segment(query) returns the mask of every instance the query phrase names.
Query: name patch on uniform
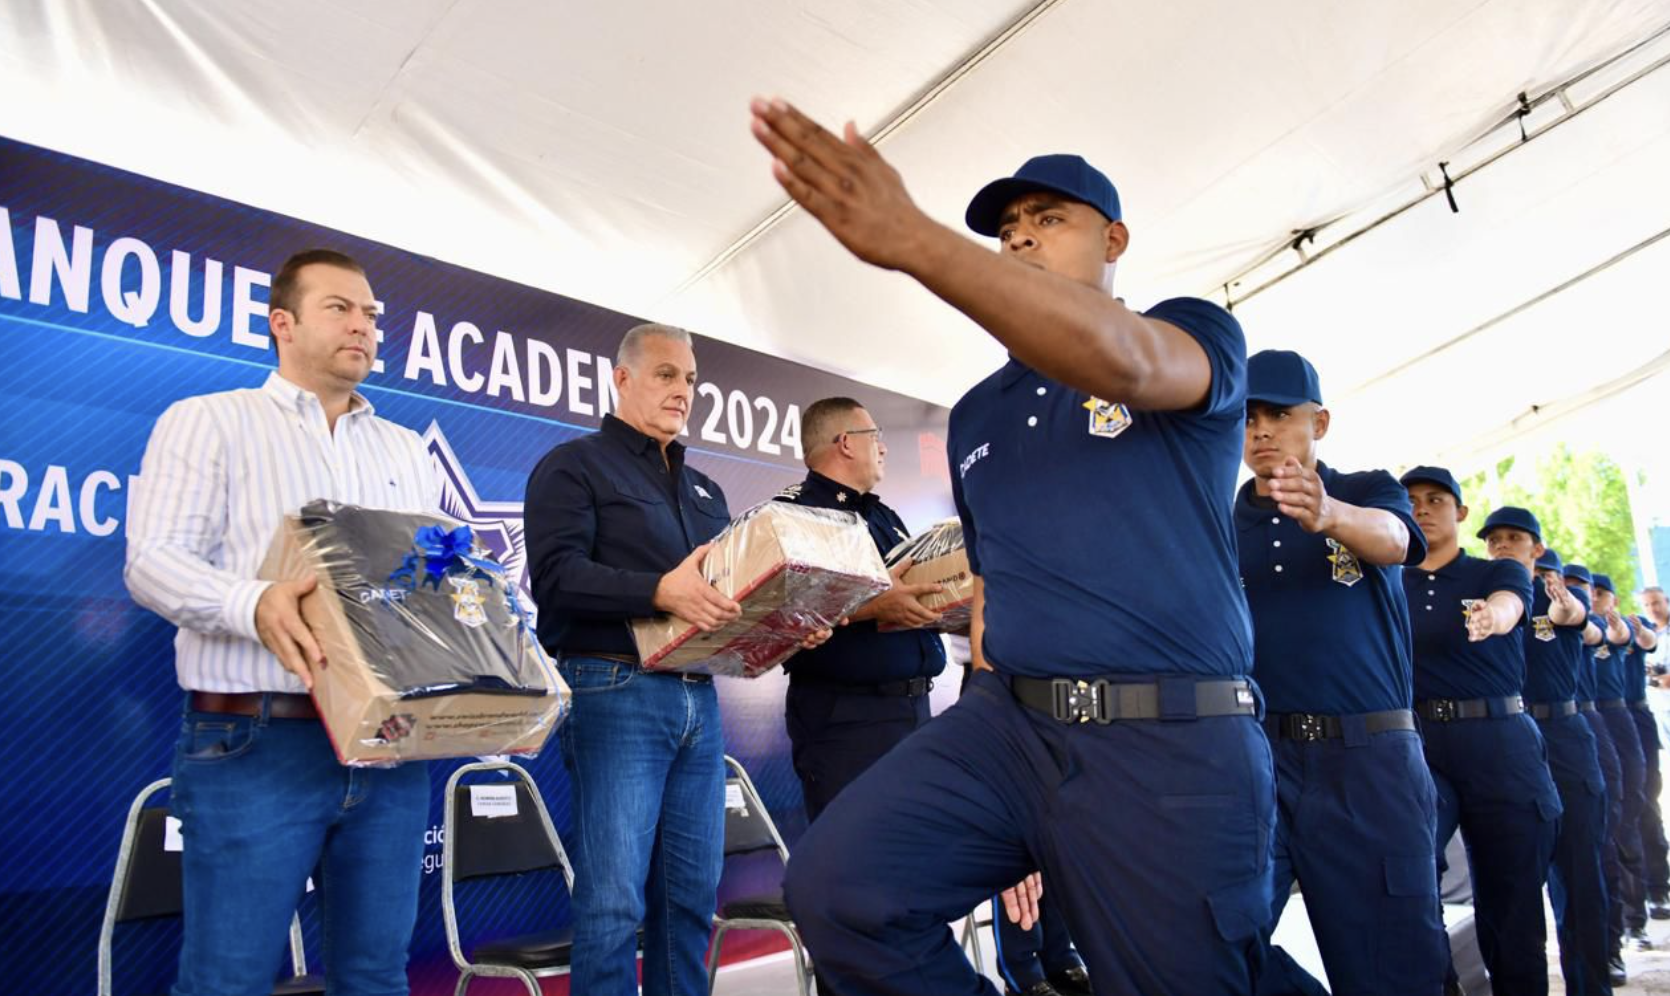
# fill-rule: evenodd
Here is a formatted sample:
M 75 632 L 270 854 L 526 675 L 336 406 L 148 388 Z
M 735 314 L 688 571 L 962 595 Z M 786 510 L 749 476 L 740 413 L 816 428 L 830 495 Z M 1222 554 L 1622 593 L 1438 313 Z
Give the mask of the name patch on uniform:
M 989 442 L 975 447 L 961 462 L 959 466 L 959 478 L 965 478 L 973 465 L 980 460 L 989 455 Z
M 1105 401 L 1092 397 L 1082 405 L 1089 411 L 1088 430 L 1090 435 L 1105 438 L 1114 438 L 1127 429 L 1132 424 L 1132 417 L 1129 409 L 1125 404 Z
M 1327 558 L 1332 565 L 1332 580 L 1336 583 L 1349 587 L 1361 581 L 1364 576 L 1359 562 L 1355 555 L 1335 539 L 1329 538 L 1325 541 L 1332 552 Z
M 1555 640 L 1555 632 L 1551 619 L 1547 616 L 1537 616 L 1532 619 L 1534 637 L 1541 641 L 1548 642 Z

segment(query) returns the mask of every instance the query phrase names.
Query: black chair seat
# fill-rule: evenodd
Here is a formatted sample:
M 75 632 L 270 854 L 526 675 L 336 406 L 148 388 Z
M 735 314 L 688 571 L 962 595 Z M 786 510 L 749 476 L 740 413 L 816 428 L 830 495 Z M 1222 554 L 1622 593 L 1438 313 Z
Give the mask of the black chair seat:
M 316 996 L 325 992 L 324 978 L 318 975 L 310 974 L 308 975 L 292 977 L 278 983 L 273 990 L 273 996 Z
M 751 895 L 721 904 L 720 915 L 725 920 L 746 919 L 792 922 L 793 919 L 780 889 L 774 892 Z
M 486 942 L 472 949 L 470 961 L 477 964 L 509 965 L 533 970 L 566 966 L 570 964 L 573 944 L 573 928 L 562 928 L 538 933 L 523 935 Z

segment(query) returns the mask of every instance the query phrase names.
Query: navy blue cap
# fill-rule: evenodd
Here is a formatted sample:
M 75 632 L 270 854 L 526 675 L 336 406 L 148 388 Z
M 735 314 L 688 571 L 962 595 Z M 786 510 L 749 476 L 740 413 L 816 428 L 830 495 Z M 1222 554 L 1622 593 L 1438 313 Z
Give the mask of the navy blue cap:
M 1284 350 L 1265 350 L 1252 355 L 1247 362 L 1247 402 L 1262 402 L 1286 408 L 1309 402 L 1321 405 L 1322 401 L 1319 378 L 1313 366 L 1300 353 Z
M 1607 575 L 1597 573 L 1592 575 L 1592 585 L 1597 589 L 1606 591 L 1610 593 L 1616 594 L 1612 579 Z
M 1455 498 L 1458 505 L 1463 503 L 1460 487 L 1451 472 L 1444 468 L 1424 465 L 1415 467 L 1404 473 L 1399 482 L 1407 489 L 1411 483 L 1424 482 L 1436 484 L 1448 490 Z
M 1579 580 L 1586 584 L 1592 584 L 1592 577 L 1590 572 L 1586 566 L 1575 563 L 1565 564 L 1563 572 L 1563 577 Z
M 986 185 L 971 200 L 965 214 L 965 222 L 972 231 L 988 237 L 997 237 L 1003 210 L 1018 197 L 1036 191 L 1049 191 L 1086 204 L 1098 210 L 1111 222 L 1122 219 L 1118 192 L 1108 177 L 1077 155 L 1051 154 L 1031 158 L 1010 177 L 998 179 Z
M 1527 509 L 1513 506 L 1505 506 L 1490 513 L 1483 526 L 1476 534 L 1479 539 L 1486 539 L 1491 531 L 1497 528 L 1513 528 L 1529 533 L 1538 543 L 1542 541 L 1540 525 L 1535 515 Z
M 1544 553 L 1536 559 L 1536 567 L 1540 570 L 1550 570 L 1563 574 L 1564 568 L 1562 561 L 1557 551 L 1550 547 L 1545 547 Z

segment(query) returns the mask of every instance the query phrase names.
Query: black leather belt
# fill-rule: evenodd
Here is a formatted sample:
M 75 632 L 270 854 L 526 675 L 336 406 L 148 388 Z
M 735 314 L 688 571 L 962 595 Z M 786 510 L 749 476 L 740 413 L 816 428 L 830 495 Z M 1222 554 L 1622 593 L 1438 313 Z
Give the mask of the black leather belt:
M 1582 700 L 1577 702 L 1577 708 L 1580 713 L 1593 713 L 1597 711 L 1595 704 L 1592 700 Z
M 1576 702 L 1571 700 L 1556 702 L 1530 703 L 1528 709 L 1534 719 L 1543 720 L 1566 717 L 1574 715 L 1578 712 L 1578 706 Z
M 916 677 L 897 681 L 861 684 L 851 684 L 825 680 L 817 677 L 790 675 L 791 684 L 828 688 L 849 694 L 885 697 L 902 697 L 915 698 L 929 694 L 934 687 L 933 679 L 928 677 Z
M 1245 679 L 1212 679 L 1172 678 L 1132 683 L 1110 680 L 1106 677 L 1086 678 L 1040 678 L 1013 676 L 1009 679 L 1013 696 L 1024 705 L 1064 723 L 1094 722 L 1105 725 L 1116 721 L 1139 720 L 1185 721 L 1205 717 L 1257 714 L 1256 696 Z
M 1645 700 L 1634 700 L 1628 702 L 1629 708 L 1646 713 L 1651 713 L 1651 707 Z
M 1422 719 L 1439 722 L 1512 715 L 1524 712 L 1524 704 L 1520 695 L 1462 700 L 1436 698 L 1417 700 L 1414 710 Z
M 190 695 L 190 710 L 199 712 L 258 717 L 262 714 L 262 699 L 268 698 L 267 716 L 277 719 L 318 719 L 318 713 L 312 700 L 307 694 L 283 693 L 231 693 L 192 691 Z
M 1300 741 L 1315 741 L 1344 738 L 1344 716 L 1296 713 L 1268 714 L 1263 723 L 1270 739 L 1286 739 Z M 1360 714 L 1367 734 L 1403 730 L 1413 731 L 1416 727 L 1412 711 L 1405 709 Z
M 1616 711 L 1626 709 L 1625 699 L 1617 698 L 1618 699 L 1596 700 L 1596 704 L 1597 708 L 1603 711 Z

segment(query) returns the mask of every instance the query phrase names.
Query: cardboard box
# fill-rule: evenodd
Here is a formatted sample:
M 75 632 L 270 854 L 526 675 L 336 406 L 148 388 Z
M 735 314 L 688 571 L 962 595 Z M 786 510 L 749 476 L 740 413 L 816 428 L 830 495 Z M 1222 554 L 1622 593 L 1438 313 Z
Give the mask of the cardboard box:
M 969 632 L 973 602 L 973 575 L 968 562 L 961 522 L 955 517 L 938 523 L 917 536 L 905 541 L 889 551 L 884 561 L 890 570 L 909 557 L 914 563 L 899 579 L 906 584 L 941 584 L 944 590 L 921 598 L 921 603 L 928 609 L 941 613 L 941 619 L 930 628 L 947 633 L 964 634 Z M 890 630 L 901 628 L 882 625 L 879 629 Z
M 390 765 L 404 761 L 503 754 L 536 755 L 566 711 L 570 693 L 535 638 L 495 561 L 478 545 L 466 541 L 445 571 L 441 557 L 415 557 L 410 578 L 392 579 L 413 551 L 416 531 L 430 525 L 457 541 L 470 535 L 440 516 L 391 512 L 316 501 L 284 519 L 258 575 L 265 580 L 294 580 L 313 573 L 319 585 L 301 601 L 302 616 L 321 644 L 327 665 L 316 673 L 312 696 L 341 763 L 352 766 Z
M 801 641 L 819 629 L 828 627 L 889 587 L 890 581 L 870 533 L 855 513 L 805 507 L 772 500 L 743 513 L 716 538 L 704 562 L 704 574 L 722 592 L 742 604 L 742 617 L 710 634 L 673 615 L 632 621 L 643 667 L 647 670 L 679 671 L 752 678 L 777 666 L 799 649 Z

